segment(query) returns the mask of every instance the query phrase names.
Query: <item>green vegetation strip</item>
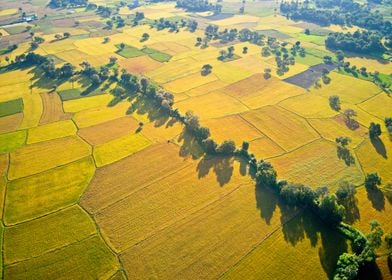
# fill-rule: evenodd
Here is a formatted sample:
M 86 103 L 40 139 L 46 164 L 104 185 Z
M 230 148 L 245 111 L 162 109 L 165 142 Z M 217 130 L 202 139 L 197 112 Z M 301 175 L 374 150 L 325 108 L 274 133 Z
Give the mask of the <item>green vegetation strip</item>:
M 24 145 L 26 142 L 27 133 L 26 130 L 21 130 L 23 131 L 18 131 L 0 135 L 0 154 L 12 151 Z
M 132 58 L 142 56 L 147 54 L 148 55 L 153 59 L 158 61 L 161 62 L 166 62 L 170 60 L 172 56 L 168 54 L 159 51 L 151 48 L 147 48 L 147 47 L 140 50 L 137 48 L 129 45 L 125 45 L 122 49 L 120 44 L 115 46 L 119 48 L 118 52 L 116 53 L 126 58 Z
M 23 99 L 21 98 L 13 100 L 0 103 L 0 117 L 11 115 L 22 112 L 23 110 Z

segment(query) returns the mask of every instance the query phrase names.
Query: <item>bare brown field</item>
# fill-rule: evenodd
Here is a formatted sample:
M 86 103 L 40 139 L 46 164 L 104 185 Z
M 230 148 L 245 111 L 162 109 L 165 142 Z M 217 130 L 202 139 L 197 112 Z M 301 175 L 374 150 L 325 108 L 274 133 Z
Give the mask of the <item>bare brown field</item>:
M 0 119 L 0 133 L 5 133 L 17 130 L 20 126 L 23 120 L 23 113 L 19 113 L 13 115 L 2 117 Z
M 41 95 L 43 106 L 43 112 L 40 120 L 40 124 L 45 124 L 58 121 L 71 119 L 72 118 L 72 114 L 68 113 L 64 113 L 61 99 L 60 98 L 56 93 L 41 93 Z
M 153 59 L 146 55 L 147 56 L 142 56 L 133 58 L 123 59 L 119 61 L 119 65 L 123 68 L 130 72 L 142 74 L 153 70 L 157 68 L 163 64 Z
M 184 167 L 189 163 L 179 156 L 179 150 L 175 145 L 166 143 L 154 145 L 144 150 L 122 160 L 98 169 L 95 176 L 90 185 L 84 194 L 81 200 L 82 205 L 90 212 L 95 212 L 127 196 L 149 184 L 178 170 Z M 147 166 L 140 163 L 142 162 L 150 162 Z
M 123 136 L 129 135 L 135 132 L 138 127 L 138 122 L 134 118 L 126 116 L 128 117 L 124 117 L 88 127 L 82 128 L 78 131 L 78 135 L 92 145 L 97 145 L 102 144 Z

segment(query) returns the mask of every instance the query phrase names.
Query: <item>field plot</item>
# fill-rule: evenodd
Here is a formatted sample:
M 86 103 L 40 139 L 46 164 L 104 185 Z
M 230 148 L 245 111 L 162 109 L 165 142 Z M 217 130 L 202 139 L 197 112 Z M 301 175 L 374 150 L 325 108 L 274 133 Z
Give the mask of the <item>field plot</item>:
M 9 132 L 11 133 L 1 134 L 0 137 L 0 154 L 12 151 L 24 145 L 26 142 L 27 133 L 26 130 L 19 130 L 21 131 Z
M 133 279 L 151 278 L 192 279 L 196 278 L 207 279 L 216 279 L 237 262 L 267 236 L 279 227 L 280 223 L 290 219 L 295 211 L 283 216 L 276 204 L 277 200 L 272 194 L 262 190 L 254 190 L 253 184 L 247 185 L 245 184 L 203 209 L 191 215 L 186 219 L 167 228 L 148 239 L 128 249 L 121 254 L 120 258 L 129 277 Z M 257 202 L 255 204 L 255 194 Z
M 18 83 L 5 85 L 0 87 L 0 102 L 3 102 L 12 100 L 23 97 L 25 95 L 30 94 L 29 89 L 30 83 L 26 82 L 22 82 Z M 4 78 L 1 75 L 2 79 Z
M 341 101 L 345 103 L 357 104 L 364 101 L 380 92 L 380 90 L 377 86 L 370 82 L 350 77 L 351 76 L 343 75 L 334 72 L 330 72 L 329 76 L 331 80 L 330 84 L 324 85 L 319 89 L 311 89 L 311 92 L 321 96 L 328 97 L 331 95 L 338 95 Z M 333 94 L 330 93 L 333 92 Z
M 96 38 L 89 38 L 75 41 L 74 44 L 78 49 L 79 50 L 87 54 L 88 55 L 102 55 L 116 53 L 117 49 L 112 42 L 107 43 L 103 43 L 103 38 L 98 37 Z
M 249 77 L 253 74 L 252 72 L 245 69 L 242 69 L 232 64 L 227 63 L 223 63 L 214 67 L 213 72 L 220 80 L 226 83 L 234 83 L 241 80 Z
M 344 161 L 338 159 L 335 145 L 324 140 L 318 140 L 290 153 L 269 160 L 278 172 L 278 177 L 293 182 L 300 182 L 308 185 L 312 187 L 326 186 L 333 189 L 342 181 L 348 181 L 358 185 L 362 183 L 364 179 L 359 167 L 358 163 L 347 166 Z
M 255 139 L 263 136 L 263 134 L 250 124 L 238 115 L 231 116 L 215 119 L 205 120 L 202 124 L 209 128 L 211 133 L 211 137 L 219 143 L 229 139 L 235 141 L 237 145 L 241 145 L 243 141 L 251 141 Z
M 368 72 L 372 72 L 377 71 L 381 73 L 391 73 L 392 63 L 387 61 L 383 62 L 378 61 L 374 59 L 365 58 L 361 57 L 350 57 L 345 60 L 349 62 L 350 62 L 351 65 L 355 65 L 358 69 L 365 66 Z
M 20 127 L 23 128 L 29 128 L 33 127 L 38 126 L 39 123 L 42 115 L 43 109 L 42 99 L 38 93 L 32 93 L 34 94 L 30 94 L 23 96 L 24 112 L 23 110 L 24 118 Z
M 197 164 L 195 163 L 148 186 L 133 193 L 129 196 L 119 201 L 100 211 L 96 215 L 96 219 L 104 235 L 108 237 L 109 241 L 117 251 L 121 251 L 149 237 L 158 231 L 171 225 L 179 221 L 231 192 L 242 184 L 246 184 L 250 183 L 249 177 L 240 173 L 240 164 L 237 162 L 230 162 L 231 159 L 217 158 L 203 160 Z M 199 174 L 196 172 L 199 168 Z
M 145 55 L 145 53 L 137 48 L 129 45 L 124 45 L 126 46 L 122 49 L 119 49 L 116 53 L 125 58 L 132 58 L 141 56 Z M 119 47 L 118 45 L 117 47 Z
M 387 95 L 385 92 L 381 92 L 380 94 L 358 105 L 358 107 L 359 107 L 365 111 L 381 119 L 384 119 L 391 116 L 392 108 L 392 97 Z
M 352 142 L 350 146 L 354 147 L 363 141 L 368 131 L 366 128 L 361 126 L 355 130 L 349 129 L 345 123 L 342 117 L 338 116 L 338 117 L 328 119 L 328 118 L 322 119 L 324 118 L 308 119 L 309 122 L 312 126 L 323 138 L 334 142 L 337 137 L 346 136 L 351 138 Z
M 285 151 L 270 139 L 267 137 L 263 137 L 258 139 L 257 139 L 250 142 L 250 146 L 249 149 L 250 153 L 253 153 L 256 157 L 257 158 L 263 159 L 273 157 L 285 153 Z
M 303 117 L 308 118 L 324 118 L 333 117 L 338 114 L 336 111 L 332 110 L 329 104 L 329 100 L 327 98 L 308 93 L 303 95 L 293 97 L 285 100 L 278 105 L 282 107 Z
M 72 39 L 68 39 L 66 40 L 62 40 L 51 43 L 45 43 L 41 45 L 40 44 L 40 49 L 41 49 L 47 54 L 55 54 L 57 57 L 57 54 L 61 54 L 63 52 L 67 52 L 75 49 L 76 47 L 74 43 L 76 41 Z
M 153 59 L 146 55 L 145 55 L 137 57 L 128 59 L 123 59 L 118 62 L 119 65 L 123 68 L 130 72 L 142 74 L 153 70 L 161 66 L 161 63 Z
M 114 255 L 110 250 L 98 236 L 93 236 L 91 238 L 72 244 L 61 249 L 43 255 L 37 258 L 32 258 L 28 260 L 11 265 L 5 267 L 5 278 L 11 278 L 22 279 L 31 277 L 35 279 L 50 278 L 77 279 L 104 279 L 108 278 L 118 270 L 119 266 L 118 261 Z
M 269 68 L 273 70 L 276 68 L 275 64 L 270 64 L 266 62 L 263 59 L 259 54 L 260 50 L 258 48 L 256 54 L 252 55 L 248 55 L 233 61 L 229 62 L 230 65 L 233 65 L 252 72 L 253 73 L 263 73 L 265 68 Z M 239 44 L 241 45 L 239 46 L 247 46 L 250 50 L 252 45 Z M 249 49 L 247 53 L 250 53 Z M 237 49 L 240 50 L 242 49 Z
M 6 228 L 4 236 L 4 260 L 6 264 L 13 263 L 36 257 L 48 252 L 81 240 L 88 236 L 93 235 L 96 231 L 95 225 L 86 212 L 85 212 L 78 206 L 73 206 L 59 212 L 18 225 Z
M 392 142 L 389 138 L 389 136 L 384 133 L 380 138 L 372 140 L 368 139 L 361 145 L 357 148 L 357 155 L 360 162 L 363 168 L 365 173 L 378 172 L 382 179 L 384 184 L 388 183 L 392 183 L 392 174 L 391 170 L 392 160 L 391 154 L 392 148 Z
M 8 167 L 8 163 L 9 157 L 8 159 L 8 154 L 0 154 L 0 176 L 2 176 L 6 174 Z
M 99 167 L 109 164 L 122 159 L 139 151 L 150 145 L 151 143 L 148 139 L 141 134 L 132 132 L 132 134 L 124 136 L 120 138 L 110 141 L 106 143 L 95 146 L 93 154 L 98 168 Z
M 200 73 L 196 73 L 173 81 L 165 84 L 164 87 L 169 91 L 173 93 L 182 93 L 190 90 L 197 87 L 205 85 L 205 84 L 213 82 L 217 80 L 216 76 L 212 74 L 205 76 L 204 76 Z
M 61 121 L 52 123 L 45 125 L 40 126 L 29 129 L 28 132 L 27 144 L 29 144 L 60 138 L 68 136 L 75 135 L 77 130 L 74 123 L 70 120 Z
M 129 102 L 122 102 L 112 107 L 103 107 L 95 108 L 79 112 L 74 115 L 73 119 L 78 127 L 79 128 L 84 128 L 90 126 L 96 125 L 98 124 L 125 116 L 130 106 Z
M 344 237 L 337 232 L 330 229 L 320 222 L 317 218 L 304 216 L 307 214 L 300 214 L 262 242 L 250 254 L 245 257 L 223 276 L 222 279 L 247 279 L 251 280 L 262 279 L 330 279 L 333 275 L 338 257 L 342 253 L 348 251 L 348 245 Z
M 185 159 L 179 156 L 179 150 L 176 145 L 164 143 L 151 146 L 133 155 L 115 163 L 108 165 L 97 170 L 96 174 L 89 187 L 84 194 L 81 201 L 83 206 L 90 212 L 95 212 L 121 199 L 151 183 L 165 176 L 182 168 L 188 164 Z M 148 165 L 143 165 L 139 162 L 148 162 Z M 132 178 L 131 182 L 128 178 Z
M 58 121 L 70 119 L 73 115 L 64 113 L 62 103 L 60 98 L 57 94 L 51 93 L 41 93 L 41 97 L 43 105 L 43 110 L 40 121 L 40 124 L 45 124 Z
M 313 66 L 300 73 L 285 79 L 285 81 L 294 85 L 300 86 L 301 87 L 307 89 L 313 86 L 314 86 L 315 82 L 319 81 L 323 74 L 323 70 L 325 69 L 329 71 L 335 70 L 336 66 L 337 65 L 330 65 L 321 63 Z
M 98 107 L 102 107 L 110 105 L 109 104 L 114 98 L 112 95 L 108 94 L 101 94 L 103 95 L 89 96 L 88 96 L 84 98 L 80 98 L 72 100 L 64 101 L 63 103 L 63 107 L 65 112 L 75 113 L 81 111 L 91 109 Z
M 18 129 L 23 120 L 23 113 L 18 113 L 20 114 L 16 114 L 0 118 L 0 133 L 5 133 L 14 131 Z
M 93 159 L 89 157 L 84 159 L 35 175 L 9 182 L 7 188 L 7 193 L 5 205 L 5 212 L 4 219 L 6 224 L 14 224 L 33 219 L 69 206 L 77 202 L 93 176 L 95 171 Z
M 217 81 L 211 82 L 192 89 L 191 90 L 186 92 L 187 95 L 192 96 L 196 96 L 206 94 L 219 89 L 224 88 L 228 84 L 218 80 Z
M 244 119 L 248 121 L 281 147 L 287 151 L 295 149 L 320 137 L 305 120 L 292 113 L 278 107 L 268 106 L 257 110 L 248 112 L 243 114 Z
M 61 138 L 29 145 L 18 149 L 11 153 L 10 169 L 7 177 L 11 180 L 26 176 L 32 175 L 52 168 L 78 160 L 91 154 L 91 147 L 79 138 L 74 136 Z M 52 156 L 56 154 L 56 158 Z
M 231 96 L 236 98 L 240 98 L 258 91 L 262 89 L 271 83 L 278 82 L 278 80 L 270 79 L 272 80 L 265 80 L 262 74 L 254 74 L 254 75 L 239 81 L 231 84 L 221 90 L 220 91 Z
M 131 117 L 124 117 L 117 119 L 96 125 L 80 129 L 77 134 L 92 145 L 99 145 L 127 135 L 134 133 L 139 126 L 137 121 Z
M 196 114 L 200 116 L 201 119 L 215 118 L 240 113 L 248 110 L 249 109 L 237 100 L 233 98 L 222 93 L 211 93 L 204 95 L 190 98 L 175 104 L 179 109 L 179 110 L 184 112 L 190 110 L 196 112 Z
M 225 18 L 227 19 L 216 20 L 212 22 L 212 24 L 220 26 L 230 26 L 240 24 L 253 23 L 257 23 L 260 19 L 259 17 L 247 15 L 234 15 L 233 17 Z
M 19 99 L 12 100 L 0 103 L 0 118 L 2 117 L 11 115 L 23 112 L 23 99 L 19 98 Z

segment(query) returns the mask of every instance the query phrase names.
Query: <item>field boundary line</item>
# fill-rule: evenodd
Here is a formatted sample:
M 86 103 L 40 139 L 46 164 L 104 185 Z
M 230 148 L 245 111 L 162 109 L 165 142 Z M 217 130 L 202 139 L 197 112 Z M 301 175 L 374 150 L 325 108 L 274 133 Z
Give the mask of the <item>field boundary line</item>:
M 79 207 L 89 216 L 91 220 L 94 224 L 96 229 L 97 234 L 102 240 L 107 248 L 115 255 L 119 265 L 119 268 L 124 271 L 124 273 L 126 277 L 127 280 L 128 278 L 128 277 L 123 265 L 123 264 L 117 252 L 110 246 L 112 244 L 106 240 L 105 236 L 102 232 L 98 224 L 95 219 L 94 215 L 90 214 L 82 205 L 78 203 Z

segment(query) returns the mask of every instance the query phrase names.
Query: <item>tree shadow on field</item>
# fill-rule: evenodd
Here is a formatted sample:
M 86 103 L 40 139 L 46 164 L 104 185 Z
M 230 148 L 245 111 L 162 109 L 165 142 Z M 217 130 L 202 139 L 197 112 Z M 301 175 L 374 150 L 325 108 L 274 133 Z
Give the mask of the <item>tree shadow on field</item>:
M 358 200 L 355 196 L 351 198 L 344 201 L 339 201 L 339 204 L 343 205 L 345 208 L 345 217 L 344 221 L 349 224 L 353 224 L 356 221 L 360 219 L 360 214 L 358 206 Z
M 359 269 L 357 279 L 360 280 L 365 280 L 369 279 L 376 280 L 380 280 L 384 279 L 380 270 L 376 262 L 370 262 L 372 263 L 367 263 Z
M 289 206 L 284 202 L 271 190 L 266 187 L 255 186 L 256 206 L 260 211 L 260 216 L 269 225 L 275 213 L 276 215 L 278 208 L 280 212 L 280 219 L 283 236 L 288 245 L 294 247 L 303 242 L 309 242 L 310 248 L 306 253 L 314 251 L 314 256 L 319 258 L 320 264 L 328 277 L 332 279 L 336 268 L 336 264 L 339 257 L 343 252 L 347 252 L 348 248 L 347 240 L 342 234 L 326 225 L 307 208 L 302 208 Z M 310 255 L 309 258 L 314 257 Z
M 184 128 L 180 135 L 178 136 L 177 141 L 181 146 L 180 147 L 179 155 L 182 157 L 188 157 L 190 156 L 194 159 L 198 159 L 202 157 L 204 153 L 204 151 L 195 138 L 195 137 Z
M 228 183 L 229 183 L 233 174 L 234 169 L 233 165 L 234 161 L 234 158 L 229 156 L 204 156 L 199 162 L 197 166 L 198 178 L 202 178 L 208 175 L 211 169 L 212 169 L 215 175 L 220 186 L 222 187 Z
M 386 148 L 383 142 L 379 137 L 376 137 L 371 139 L 371 142 L 373 146 L 379 155 L 380 154 L 383 158 L 387 159 L 387 153 Z
M 372 205 L 373 208 L 378 211 L 381 211 L 385 209 L 385 198 L 383 193 L 380 189 L 376 187 L 377 188 L 366 188 L 367 194 L 368 199 L 371 201 Z
M 137 96 L 129 96 L 128 98 L 132 103 L 127 112 L 127 114 L 131 114 L 135 113 L 139 115 L 146 115 L 149 121 L 154 123 L 154 127 L 158 128 L 163 126 L 169 122 L 170 118 L 168 113 L 164 111 L 151 100 L 146 98 L 144 98 Z

